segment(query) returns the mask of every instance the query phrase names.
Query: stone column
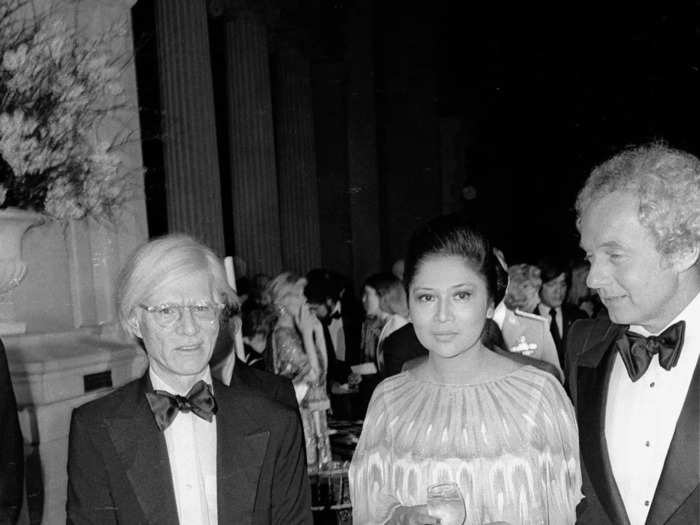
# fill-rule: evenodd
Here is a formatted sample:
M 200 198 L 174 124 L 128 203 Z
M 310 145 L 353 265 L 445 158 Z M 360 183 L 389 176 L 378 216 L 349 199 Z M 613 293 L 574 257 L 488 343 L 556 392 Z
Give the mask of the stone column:
M 356 287 L 360 287 L 367 276 L 381 270 L 381 244 L 379 223 L 380 205 L 377 158 L 375 102 L 375 85 L 373 61 L 374 53 L 372 44 L 373 0 L 357 0 L 348 10 L 346 62 L 348 66 L 347 104 L 348 176 L 351 233 L 352 237 L 353 278 Z
M 230 170 L 232 199 L 235 253 L 247 261 L 250 274 L 261 272 L 273 275 L 282 270 L 278 192 L 276 173 L 275 149 L 268 52 L 267 29 L 262 13 L 250 7 L 246 7 L 244 2 L 232 2 L 236 7 L 227 10 L 227 20 L 225 24 L 226 68 Z
M 280 215 L 283 263 L 285 268 L 304 274 L 309 270 L 321 266 L 321 254 L 314 130 L 311 91 L 310 62 L 297 45 L 285 39 L 278 42 L 275 64 L 275 117 Z
M 224 240 L 214 102 L 207 20 L 206 0 L 155 0 L 155 7 L 161 104 L 163 109 L 162 126 L 168 226 L 169 231 L 191 234 L 212 248 L 217 254 L 224 255 Z

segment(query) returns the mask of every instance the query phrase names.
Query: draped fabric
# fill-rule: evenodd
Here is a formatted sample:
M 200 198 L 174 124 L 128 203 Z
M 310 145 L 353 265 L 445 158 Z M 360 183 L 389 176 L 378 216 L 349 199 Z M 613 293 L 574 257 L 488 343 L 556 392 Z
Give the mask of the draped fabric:
M 388 378 L 375 390 L 349 473 L 354 523 L 366 525 L 385 523 L 396 506 L 425 504 L 427 486 L 438 482 L 453 481 L 459 484 L 465 501 L 467 525 L 503 520 L 513 524 L 571 524 L 575 522 L 575 506 L 581 498 L 581 479 L 577 431 L 573 408 L 562 387 L 552 375 L 530 366 L 524 367 L 490 382 L 467 385 L 446 385 L 419 380 L 410 371 Z

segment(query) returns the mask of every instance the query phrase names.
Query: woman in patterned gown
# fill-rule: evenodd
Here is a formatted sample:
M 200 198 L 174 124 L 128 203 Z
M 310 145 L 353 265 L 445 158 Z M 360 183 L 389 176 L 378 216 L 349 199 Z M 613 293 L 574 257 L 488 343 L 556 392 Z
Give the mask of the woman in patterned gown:
M 327 420 L 327 410 L 331 407 L 326 391 L 326 377 L 328 366 L 328 361 L 322 327 L 316 316 L 310 312 L 303 294 L 306 279 L 289 272 L 284 272 L 268 283 L 266 290 L 278 313 L 277 321 L 270 337 L 274 373 L 290 378 L 294 386 L 299 404 L 306 444 L 307 464 L 311 470 L 316 470 L 332 460 Z
M 415 233 L 410 242 L 405 272 L 410 316 L 417 337 L 430 353 L 424 364 L 383 381 L 375 390 L 349 473 L 354 524 L 431 524 L 439 521 L 427 513 L 427 487 L 438 482 L 457 482 L 466 505 L 465 525 L 492 523 L 561 525 L 575 523 L 575 508 L 582 495 L 577 430 L 573 409 L 560 383 L 550 374 L 532 366 L 519 364 L 486 349 L 480 341 L 484 324 L 503 295 L 506 283 L 505 274 L 494 256 L 487 240 L 476 232 L 460 225 L 455 218 L 439 218 Z

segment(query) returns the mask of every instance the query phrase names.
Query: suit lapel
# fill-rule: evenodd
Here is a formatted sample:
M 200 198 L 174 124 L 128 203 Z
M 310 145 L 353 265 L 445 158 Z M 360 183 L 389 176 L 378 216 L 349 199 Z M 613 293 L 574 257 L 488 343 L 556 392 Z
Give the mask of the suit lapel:
M 697 363 L 688 391 L 665 461 L 646 523 L 650 525 L 664 524 L 698 486 L 700 482 L 700 444 L 698 440 L 698 422 L 700 418 L 700 367 Z
M 217 416 L 217 491 L 218 519 L 220 523 L 234 523 L 243 525 L 252 523 L 256 500 L 258 482 L 269 439 L 269 431 L 263 429 L 257 424 L 256 419 L 249 411 L 244 400 L 236 400 L 236 389 L 230 388 L 216 381 L 214 389 L 219 409 Z
M 577 363 L 577 410 L 579 428 L 586 430 L 580 433 L 580 443 L 582 459 L 599 500 L 614 524 L 628 524 L 629 522 L 625 509 L 612 473 L 605 436 L 605 418 L 608 384 L 616 353 L 612 347 L 625 327 L 606 323 L 607 327 L 596 324 L 591 330 L 590 341 L 594 341 L 593 345 L 584 350 Z M 601 331 L 597 334 L 593 333 L 597 328 Z
M 115 414 L 106 421 L 110 437 L 115 447 L 137 499 L 142 508 L 146 522 L 154 525 L 179 523 L 165 438 L 156 425 L 145 395 L 151 388 L 147 372 L 129 394 Z

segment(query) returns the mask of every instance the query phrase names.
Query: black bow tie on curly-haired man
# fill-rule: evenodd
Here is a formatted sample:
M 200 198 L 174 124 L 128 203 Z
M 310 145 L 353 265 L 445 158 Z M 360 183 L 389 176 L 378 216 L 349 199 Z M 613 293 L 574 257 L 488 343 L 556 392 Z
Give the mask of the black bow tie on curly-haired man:
M 594 169 L 576 201 L 581 245 L 591 263 L 586 284 L 598 293 L 610 316 L 574 322 L 567 340 L 570 391 L 576 406 L 583 473 L 583 499 L 577 508 L 577 523 L 601 525 L 681 525 L 700 522 L 700 393 L 698 363 L 700 352 L 700 159 L 657 143 L 622 152 Z

